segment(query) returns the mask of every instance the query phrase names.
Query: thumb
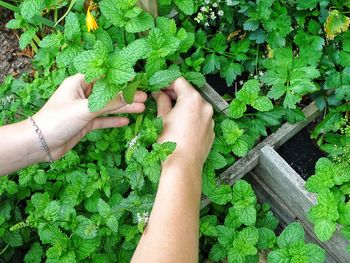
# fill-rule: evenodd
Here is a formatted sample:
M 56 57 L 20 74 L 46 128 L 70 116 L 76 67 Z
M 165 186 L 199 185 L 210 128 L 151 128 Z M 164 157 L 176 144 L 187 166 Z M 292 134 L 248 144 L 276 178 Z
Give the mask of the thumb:
M 195 90 L 191 85 L 185 78 L 181 77 L 177 79 L 170 85 L 169 90 L 171 91 L 172 89 L 175 93 L 176 97 L 178 97 L 186 94 L 190 92 L 195 91 Z
M 156 100 L 158 116 L 162 117 L 164 119 L 167 114 L 172 108 L 171 100 L 169 96 L 165 93 L 161 91 L 159 92 L 152 93 L 153 98 Z

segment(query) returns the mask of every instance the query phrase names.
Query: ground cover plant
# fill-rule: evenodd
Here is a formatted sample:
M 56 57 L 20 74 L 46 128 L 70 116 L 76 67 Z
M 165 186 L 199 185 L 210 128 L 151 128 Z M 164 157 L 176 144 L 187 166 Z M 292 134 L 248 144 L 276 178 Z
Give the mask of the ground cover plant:
M 215 74 L 223 78 L 232 91 L 226 98 L 229 103 L 229 118 L 217 113 L 215 130 L 216 138 L 203 172 L 203 192 L 213 203 L 201 211 L 201 260 L 208 258 L 216 262 L 227 258 L 229 262 L 257 262 L 263 253 L 268 254 L 268 261 L 288 260 L 292 262 L 324 262 L 325 252 L 315 245 L 305 244 L 303 231 L 299 225 L 293 224 L 276 236 L 278 222 L 266 204 L 259 204 L 250 185 L 244 179 L 231 186 L 223 184 L 217 185 L 216 174 L 239 158 L 245 156 L 254 145 L 286 121 L 293 123 L 304 119 L 301 107 L 315 99 L 319 108 L 327 113 L 324 121 L 316 128 L 314 136 L 326 143 L 323 147 L 339 157 L 340 148 L 332 149 L 335 140 L 347 141 L 346 120 L 334 128 L 333 124 L 347 118 L 349 95 L 349 48 L 347 31 L 350 21 L 346 14 L 350 5 L 345 1 L 298 0 L 222 1 L 164 0 L 158 1 L 158 16 L 154 17 L 137 6 L 134 0 L 61 1 L 23 0 L 0 4 L 14 10 L 14 19 L 8 22 L 7 28 L 22 30 L 19 41 L 20 48 L 33 52 L 33 71 L 18 78 L 8 76 L 0 87 L 0 125 L 11 123 L 34 114 L 67 76 L 79 72 L 83 73 L 87 82 L 97 79 L 88 103 L 90 111 L 98 111 L 120 91 L 131 102 L 137 88 L 150 92 L 164 88 L 180 76 L 184 76 L 199 89 L 205 84 L 205 75 Z M 92 132 L 64 157 L 52 164 L 35 165 L 1 179 L 0 228 L 0 257 L 7 262 L 20 257 L 26 262 L 129 262 L 149 216 L 160 174 L 160 164 L 177 146 L 173 143 L 156 144 L 157 135 L 161 132 L 162 122 L 156 115 L 155 103 L 149 98 L 146 113 L 131 117 L 132 125 L 116 130 Z M 331 235 L 337 221 L 347 226 L 347 176 L 340 178 L 329 178 L 330 183 L 319 196 L 320 205 L 309 213 L 319 239 L 326 241 Z M 337 167 L 335 160 L 321 160 L 319 174 L 326 165 Z M 330 208 L 344 212 L 323 215 L 317 211 Z M 311 192 L 318 179 L 310 179 L 308 186 Z M 342 231 L 348 236 L 348 226 Z M 339 190 L 333 185 L 342 185 Z M 327 203 L 323 204 L 323 194 Z

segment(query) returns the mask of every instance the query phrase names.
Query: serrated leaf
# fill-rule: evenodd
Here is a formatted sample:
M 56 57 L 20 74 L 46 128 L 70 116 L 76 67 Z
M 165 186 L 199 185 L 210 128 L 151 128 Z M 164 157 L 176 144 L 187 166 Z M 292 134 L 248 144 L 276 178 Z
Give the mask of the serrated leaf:
M 223 78 L 225 78 L 227 85 L 230 86 L 232 85 L 234 80 L 236 80 L 236 77 L 242 73 L 243 68 L 240 64 L 232 62 L 226 63 L 228 64 L 223 65 L 220 71 L 220 76 Z
M 185 79 L 193 84 L 199 88 L 203 87 L 205 85 L 206 81 L 204 75 L 198 72 L 193 72 L 192 71 L 184 73 L 184 77 Z
M 194 2 L 191 0 L 174 0 L 174 2 L 179 9 L 186 15 L 192 15 L 195 11 Z
M 61 34 L 57 33 L 58 34 L 53 34 L 47 35 L 45 38 L 44 37 L 40 43 L 40 47 L 45 48 L 55 48 L 57 49 L 61 47 L 61 41 L 63 40 L 63 36 Z
M 145 12 L 141 12 L 137 17 L 133 18 L 132 18 L 126 23 L 125 28 L 127 32 L 134 33 L 142 32 L 150 29 L 154 27 L 154 22 L 153 18 L 149 13 Z
M 65 22 L 64 35 L 67 40 L 72 40 L 80 38 L 81 35 L 80 26 L 79 20 L 76 14 L 72 12 L 70 12 L 65 19 Z
M 41 12 L 44 6 L 44 2 L 41 0 L 26 0 L 24 1 L 23 1 L 20 7 L 20 11 L 22 16 L 25 20 L 29 20 L 33 18 L 33 17 Z
M 153 86 L 152 89 L 154 91 L 159 90 L 163 88 L 167 87 L 175 80 L 180 77 L 181 77 L 181 73 L 179 71 L 171 70 L 168 69 L 168 70 L 157 71 L 149 80 L 149 85 L 152 86 Z
M 327 39 L 332 40 L 333 40 L 336 35 L 341 33 L 347 31 L 350 24 L 350 18 L 340 13 L 336 10 L 333 10 L 329 12 L 326 22 L 324 26 L 326 34 Z
M 277 239 L 277 243 L 280 248 L 284 248 L 294 243 L 296 243 L 300 241 L 304 241 L 305 235 L 305 233 L 302 226 L 298 223 L 293 223 L 291 224 L 290 224 L 285 228 Z
M 256 109 L 259 111 L 269 111 L 273 109 L 273 105 L 271 101 L 271 100 L 264 96 L 260 96 L 262 97 L 258 97 L 251 105 Z
M 29 45 L 32 41 L 32 40 L 36 34 L 37 31 L 36 28 L 31 28 L 21 34 L 19 41 L 19 46 L 21 50 L 25 49 L 27 45 Z
M 100 110 L 105 107 L 108 103 L 110 101 L 116 96 L 118 91 L 121 90 L 121 86 L 115 85 L 109 83 L 104 79 L 100 79 L 98 80 L 97 80 L 93 87 L 91 95 L 89 97 L 89 104 L 88 104 L 90 112 L 95 112 Z

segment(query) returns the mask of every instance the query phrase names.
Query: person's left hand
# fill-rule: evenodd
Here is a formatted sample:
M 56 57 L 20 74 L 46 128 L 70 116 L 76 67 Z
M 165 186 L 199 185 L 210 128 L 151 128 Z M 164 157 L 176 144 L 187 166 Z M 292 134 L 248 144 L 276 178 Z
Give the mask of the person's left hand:
M 110 114 L 133 113 L 140 113 L 144 111 L 145 107 L 144 103 L 147 98 L 147 94 L 141 91 L 137 91 L 132 104 L 127 104 L 122 98 L 120 94 L 104 108 L 97 112 L 90 112 L 88 108 L 88 98 L 92 89 L 92 84 L 87 84 L 84 80 L 84 74 L 77 74 L 64 80 L 63 82 L 40 111 L 32 117 L 41 130 L 51 154 L 54 160 L 58 159 L 75 146 L 83 136 L 84 136 L 90 131 L 96 129 L 108 128 L 125 126 L 129 123 L 129 119 L 125 117 L 98 117 L 101 115 Z M 45 161 L 49 161 L 47 156 Z

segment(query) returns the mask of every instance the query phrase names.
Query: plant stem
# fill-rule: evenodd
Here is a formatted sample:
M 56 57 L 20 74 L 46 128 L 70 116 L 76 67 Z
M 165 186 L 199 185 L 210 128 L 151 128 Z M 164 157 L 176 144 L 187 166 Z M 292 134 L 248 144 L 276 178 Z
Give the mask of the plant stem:
M 0 252 L 0 256 L 1 255 L 6 251 L 9 246 L 9 244 L 7 244 L 5 248 Z
M 54 11 L 54 19 L 55 25 L 57 23 L 58 17 L 58 11 L 57 6 Z
M 39 45 L 41 41 L 37 35 L 35 34 L 33 38 L 33 39 L 37 45 Z
M 4 6 L 3 7 L 8 9 L 14 12 L 19 12 L 19 8 L 13 5 L 3 1 L 0 1 L 0 6 Z

